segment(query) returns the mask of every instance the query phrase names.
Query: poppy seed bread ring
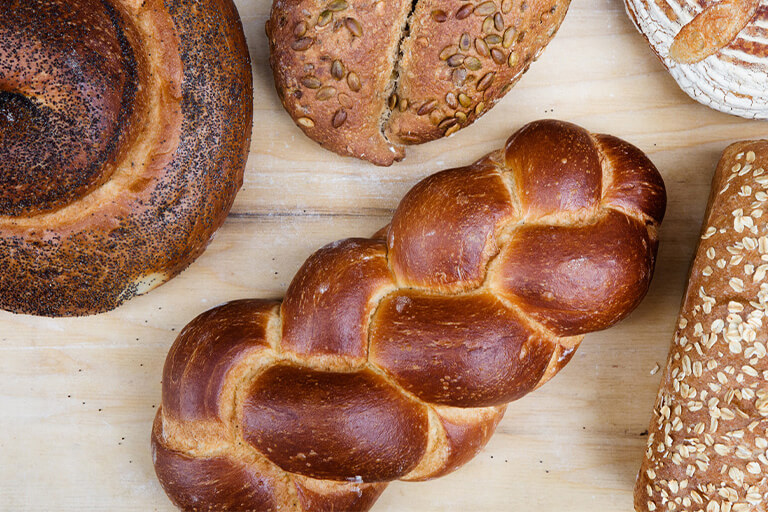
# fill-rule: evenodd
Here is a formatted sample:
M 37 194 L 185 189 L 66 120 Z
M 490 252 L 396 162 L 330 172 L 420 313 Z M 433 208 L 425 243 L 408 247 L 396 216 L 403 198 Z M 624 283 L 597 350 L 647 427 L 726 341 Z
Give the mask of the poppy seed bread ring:
M 252 110 L 252 86 L 249 57 L 238 13 L 231 0 L 201 0 L 193 4 L 180 0 L 6 0 L 0 11 L 0 308 L 14 312 L 50 316 L 86 315 L 111 310 L 127 299 L 148 291 L 176 275 L 200 255 L 226 216 L 240 186 L 249 145 Z

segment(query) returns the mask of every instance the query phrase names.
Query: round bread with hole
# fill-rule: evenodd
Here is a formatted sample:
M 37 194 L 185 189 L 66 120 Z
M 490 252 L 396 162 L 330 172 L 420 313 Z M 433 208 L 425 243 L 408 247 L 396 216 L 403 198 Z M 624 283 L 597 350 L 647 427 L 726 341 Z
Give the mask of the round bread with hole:
M 178 274 L 200 255 L 227 214 L 240 187 L 250 141 L 252 114 L 252 85 L 249 56 L 237 10 L 231 0 L 203 0 L 192 3 L 181 0 L 7 0 L 0 9 L 0 308 L 13 312 L 50 316 L 87 315 L 111 310 L 132 297 L 147 292 Z
M 393 0 L 275 0 L 267 26 L 270 45 L 270 60 L 278 93 L 285 108 L 304 133 L 324 147 L 339 154 L 353 156 L 380 165 L 389 165 L 405 156 L 405 145 L 419 144 L 450 135 L 475 121 L 501 99 L 540 54 L 555 34 L 566 14 L 570 0 Z

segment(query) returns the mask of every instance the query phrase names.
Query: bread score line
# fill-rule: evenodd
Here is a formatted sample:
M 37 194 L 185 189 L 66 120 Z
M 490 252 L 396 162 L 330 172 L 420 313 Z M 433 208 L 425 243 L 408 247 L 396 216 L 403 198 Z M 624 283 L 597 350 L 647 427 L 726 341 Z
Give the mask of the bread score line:
M 627 10 L 633 22 L 681 88 L 693 99 L 716 110 L 747 118 L 768 119 L 768 6 L 757 0 L 624 0 Z

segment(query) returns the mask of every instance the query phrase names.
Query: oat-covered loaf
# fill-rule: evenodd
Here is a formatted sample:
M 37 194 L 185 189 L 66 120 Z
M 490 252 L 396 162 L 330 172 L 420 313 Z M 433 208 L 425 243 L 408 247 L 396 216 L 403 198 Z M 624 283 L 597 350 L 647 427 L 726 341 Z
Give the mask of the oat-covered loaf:
M 692 266 L 687 290 L 649 429 L 648 446 L 635 489 L 635 508 L 638 512 L 675 510 L 711 512 L 764 511 L 768 501 L 768 367 L 765 311 L 768 304 L 768 214 L 764 213 L 768 199 L 768 140 L 736 143 L 725 151 L 713 180 L 711 196 L 699 246 Z
M 51 316 L 90 314 L 110 310 L 129 298 L 152 289 L 178 274 L 205 249 L 212 235 L 224 219 L 240 186 L 249 146 L 252 111 L 252 87 L 249 57 L 239 17 L 232 0 L 0 0 L 0 310 Z
M 717 110 L 744 117 L 764 119 L 768 118 L 768 4 L 759 0 L 625 0 L 627 9 L 635 24 L 683 90 L 694 99 Z
M 379 165 L 389 165 L 404 157 L 404 145 L 424 143 L 453 133 L 473 122 L 497 102 L 525 72 L 555 34 L 567 11 L 569 0 L 275 0 L 267 27 L 270 44 L 270 59 L 278 93 L 286 110 L 308 136 L 334 152 L 367 160 Z
M 648 290 L 655 261 L 658 227 L 665 210 L 665 190 L 659 173 L 640 150 L 614 137 L 593 134 L 568 123 L 546 121 L 530 124 L 511 137 L 504 148 L 470 166 L 436 173 L 416 185 L 401 202 L 389 226 L 369 239 L 347 239 L 328 245 L 311 256 L 294 277 L 283 301 L 245 300 L 224 305 L 200 315 L 183 330 L 168 354 L 163 373 L 162 403 L 151 436 L 157 476 L 173 502 L 184 510 L 259 511 L 367 510 L 391 480 L 418 481 L 443 475 L 466 463 L 486 444 L 508 404 L 542 385 L 567 364 L 585 333 L 606 328 L 630 313 Z

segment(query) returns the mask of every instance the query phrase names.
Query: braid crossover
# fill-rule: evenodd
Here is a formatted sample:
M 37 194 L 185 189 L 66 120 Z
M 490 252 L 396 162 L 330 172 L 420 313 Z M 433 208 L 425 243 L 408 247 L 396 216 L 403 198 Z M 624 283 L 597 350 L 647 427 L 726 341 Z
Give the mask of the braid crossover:
M 197 317 L 180 333 L 165 362 L 162 399 L 151 436 L 157 477 L 174 503 L 184 510 L 368 510 L 390 480 L 425 480 L 448 473 L 467 462 L 487 443 L 508 404 L 542 385 L 567 364 L 585 333 L 609 327 L 635 308 L 648 290 L 655 262 L 657 233 L 666 205 L 665 187 L 657 170 L 640 150 L 612 136 L 592 134 L 572 124 L 541 120 L 524 127 L 511 137 L 504 148 L 467 167 L 438 172 L 417 184 L 402 200 L 389 226 L 369 239 L 349 239 L 333 243 L 312 254 L 293 279 L 283 301 L 241 300 L 220 306 Z

